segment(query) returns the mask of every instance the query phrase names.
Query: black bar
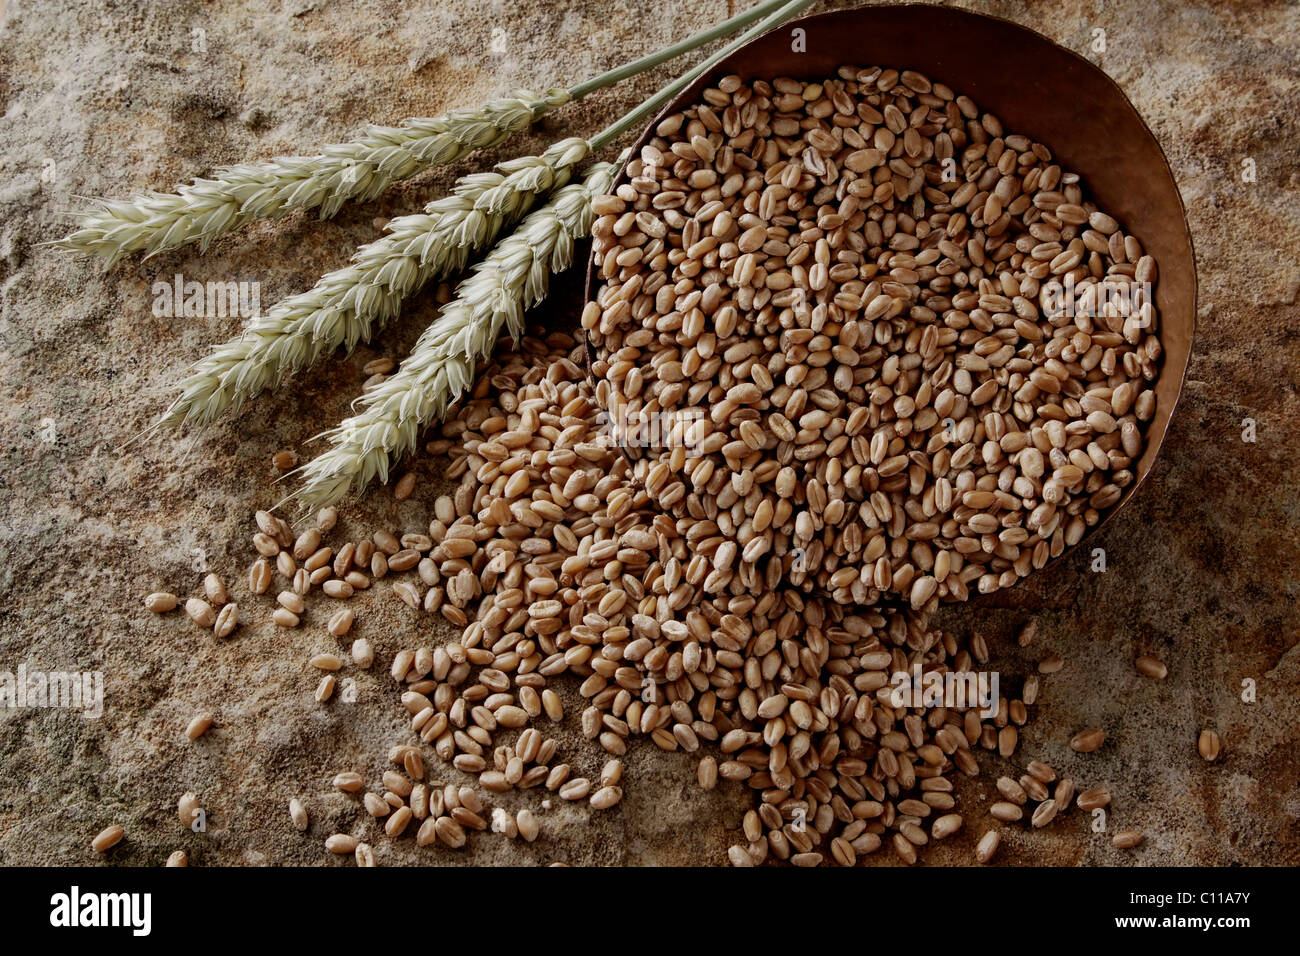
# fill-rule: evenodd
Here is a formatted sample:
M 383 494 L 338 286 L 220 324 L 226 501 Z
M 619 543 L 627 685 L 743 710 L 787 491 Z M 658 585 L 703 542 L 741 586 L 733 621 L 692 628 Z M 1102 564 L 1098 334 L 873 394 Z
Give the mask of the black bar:
M 285 869 L 119 869 L 101 868 L 0 869 L 0 887 L 10 938 L 100 936 L 132 945 L 136 940 L 239 942 L 255 936 L 260 944 L 276 939 L 300 943 L 346 926 L 350 938 L 372 926 L 378 940 L 390 937 L 395 924 L 427 925 L 441 947 L 459 930 L 481 941 L 483 928 L 528 927 L 534 941 L 540 928 L 524 915 L 551 911 L 547 929 L 572 939 L 594 939 L 598 929 L 617 934 L 610 939 L 670 940 L 681 918 L 720 920 L 734 932 L 760 931 L 768 950 L 786 934 L 796 943 L 823 929 L 868 942 L 884 929 L 918 941 L 971 938 L 970 933 L 1046 931 L 1059 940 L 1132 937 L 1144 940 L 1194 933 L 1219 942 L 1262 928 L 1272 935 L 1290 930 L 1293 870 L 1253 868 L 915 868 L 703 870 L 627 869 L 613 872 L 579 869 L 511 870 L 480 868 L 379 869 L 363 874 L 353 868 Z M 73 886 L 78 897 L 76 923 L 93 912 L 119 913 L 119 926 L 72 927 Z M 148 894 L 147 937 L 142 895 L 132 909 L 121 908 L 127 898 L 114 896 L 103 911 L 99 894 Z M 647 917 L 662 910 L 662 925 Z

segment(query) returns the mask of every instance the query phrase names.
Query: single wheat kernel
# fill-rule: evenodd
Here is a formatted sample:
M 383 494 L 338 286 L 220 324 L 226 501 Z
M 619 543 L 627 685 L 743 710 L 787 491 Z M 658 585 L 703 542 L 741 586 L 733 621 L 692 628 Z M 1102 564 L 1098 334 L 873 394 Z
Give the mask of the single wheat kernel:
M 277 596 L 277 602 L 287 611 L 296 616 L 303 614 L 305 610 L 306 605 L 302 595 L 291 590 L 286 590 L 280 592 Z
M 329 506 L 319 510 L 316 515 L 317 527 L 322 534 L 328 533 L 336 526 L 338 518 L 338 512 L 336 507 Z
M 1054 790 L 1053 799 L 1059 812 L 1067 809 L 1075 793 L 1075 785 L 1072 779 L 1066 778 L 1058 782 Z
M 324 578 L 328 578 L 332 571 L 330 564 L 334 551 L 329 547 L 322 546 L 303 562 L 303 568 L 310 573 L 313 583 L 315 583 L 317 572 L 325 571 Z
M 294 542 L 292 550 L 294 558 L 299 561 L 304 561 L 317 552 L 321 545 L 322 535 L 317 528 L 309 528 L 300 534 Z
M 256 595 L 263 595 L 268 590 L 272 580 L 272 573 L 270 565 L 266 558 L 260 558 L 250 566 L 249 575 L 249 590 Z
M 1144 835 L 1141 830 L 1133 829 L 1118 832 L 1112 837 L 1112 842 L 1115 847 L 1127 849 L 1138 846 L 1143 840 Z
M 1222 743 L 1219 734 L 1210 728 L 1200 732 L 1197 743 L 1197 748 L 1200 755 L 1206 762 L 1214 762 L 1220 756 Z
M 450 816 L 441 816 L 436 819 L 434 828 L 437 839 L 449 848 L 456 849 L 464 847 L 468 839 L 461 824 Z
M 305 832 L 308 828 L 309 824 L 309 820 L 308 813 L 301 801 L 296 798 L 291 798 L 288 805 L 291 821 L 294 827 L 301 832 Z
M 1003 822 L 1014 822 L 1022 819 L 1024 812 L 1020 806 L 1006 801 L 1000 801 L 994 803 L 990 808 L 989 814 L 996 819 Z
M 318 703 L 324 703 L 330 699 L 334 692 L 336 684 L 336 678 L 331 674 L 322 678 L 317 686 L 314 696 Z
M 354 664 L 363 669 L 368 669 L 372 666 L 374 659 L 374 651 L 369 641 L 364 638 L 358 638 L 351 644 L 351 654 Z M 331 632 L 336 633 L 333 628 L 331 625 Z
M 177 808 L 177 816 L 181 826 L 187 829 L 191 828 L 200 810 L 200 804 L 199 799 L 193 791 L 188 791 L 179 798 Z
M 1031 776 L 1043 783 L 1049 783 L 1056 780 L 1056 772 L 1050 765 L 1038 760 L 1033 760 L 1027 765 L 1026 770 Z
M 354 593 L 354 589 L 348 582 L 335 579 L 325 581 L 322 587 L 323 592 L 329 597 L 339 599 L 346 599 L 352 597 Z
M 285 608 L 281 607 L 276 609 L 272 616 L 274 623 L 281 627 L 288 628 L 292 628 L 297 627 L 300 623 L 300 619 L 297 615 Z
M 1031 817 L 1032 826 L 1036 828 L 1040 828 L 1049 824 L 1055 817 L 1059 809 L 1055 801 L 1049 800 L 1038 805 L 1035 809 Z
M 1137 658 L 1135 662 L 1136 669 L 1144 676 L 1161 681 L 1167 676 L 1168 670 L 1166 665 L 1158 659 L 1153 657 L 1144 655 Z
M 358 792 L 364 785 L 364 779 L 360 773 L 349 771 L 344 771 L 336 775 L 332 782 L 334 787 L 345 792 Z
M 963 819 L 960 814 L 951 813 L 937 817 L 931 827 L 931 837 L 936 840 L 945 838 L 957 832 L 962 827 Z
M 559 787 L 558 794 L 562 799 L 573 801 L 584 799 L 589 793 L 591 789 L 590 781 L 586 778 L 579 777 L 568 780 Z
M 702 758 L 697 767 L 697 781 L 700 787 L 705 790 L 712 790 L 716 787 L 718 779 L 718 767 L 716 759 L 710 755 Z
M 312 657 L 309 661 L 310 666 L 326 671 L 336 671 L 342 668 L 344 663 L 343 659 L 337 655 L 330 653 L 320 653 Z
M 91 841 L 91 847 L 97 852 L 106 852 L 120 842 L 124 836 L 124 829 L 121 825 L 113 824 L 102 831 Z
M 239 609 L 237 604 L 231 603 L 224 606 L 217 615 L 213 627 L 215 636 L 219 638 L 228 638 L 239 625 Z
M 348 607 L 335 612 L 330 618 L 326 627 L 329 633 L 338 637 L 342 637 L 349 633 L 355 618 L 355 612 Z
M 277 520 L 270 512 L 263 510 L 259 510 L 255 512 L 255 520 L 260 532 L 272 537 L 277 535 L 279 528 Z
M 185 733 L 186 737 L 191 740 L 196 740 L 204 735 L 213 724 L 213 717 L 209 714 L 203 713 L 193 717 L 187 726 Z
M 409 807 L 403 806 L 396 809 L 389 817 L 385 825 L 385 832 L 390 837 L 398 837 L 405 831 L 412 818 L 412 813 Z
M 156 592 L 147 596 L 144 601 L 146 608 L 153 613 L 161 614 L 172 610 L 179 604 L 176 595 L 166 592 Z
M 516 822 L 520 836 L 527 842 L 532 843 L 537 839 L 540 833 L 540 826 L 534 814 L 528 809 L 521 809 L 516 816 Z
M 1095 809 L 1106 807 L 1110 804 L 1111 798 L 1109 790 L 1105 787 L 1093 787 L 1080 792 L 1076 799 L 1076 804 L 1080 809 L 1089 812 Z
M 214 573 L 210 573 L 205 576 L 203 584 L 206 597 L 211 604 L 220 605 L 227 603 L 228 599 L 227 589 L 219 576 Z
M 196 598 L 187 599 L 185 607 L 186 613 L 198 625 L 206 629 L 212 627 L 216 621 L 216 612 L 207 601 Z
M 347 855 L 354 853 L 359 843 L 355 837 L 345 834 L 333 834 L 325 840 L 325 849 L 332 854 Z
M 1105 732 L 1099 728 L 1087 728 L 1074 735 L 1070 741 L 1071 748 L 1077 752 L 1088 753 L 1094 752 L 1100 748 L 1105 740 Z

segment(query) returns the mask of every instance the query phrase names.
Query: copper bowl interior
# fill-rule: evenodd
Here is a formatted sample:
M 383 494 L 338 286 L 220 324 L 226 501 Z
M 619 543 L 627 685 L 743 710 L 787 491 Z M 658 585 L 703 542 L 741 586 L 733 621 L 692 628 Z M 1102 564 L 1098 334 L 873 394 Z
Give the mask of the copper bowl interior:
M 1080 174 L 1086 194 L 1138 239 L 1160 268 L 1155 295 L 1162 349 L 1161 370 L 1155 386 L 1158 410 L 1148 425 L 1134 480 L 1089 534 L 1113 517 L 1135 494 L 1155 463 L 1179 397 L 1190 356 L 1196 316 L 1196 276 L 1192 243 L 1181 198 L 1162 149 L 1123 91 L 1100 69 L 1077 54 L 1016 23 L 945 7 L 910 3 L 844 10 L 802 18 L 752 41 L 688 87 L 652 121 L 633 146 L 633 156 L 652 138 L 659 119 L 697 103 L 703 89 L 729 73 L 749 79 L 783 76 L 811 80 L 832 76 L 844 64 L 914 69 L 966 96 L 1001 120 L 1006 129 L 1046 144 L 1061 167 Z M 593 299 L 600 281 L 590 261 L 586 283 L 586 301 Z M 804 30 L 805 52 L 792 51 L 793 29 Z

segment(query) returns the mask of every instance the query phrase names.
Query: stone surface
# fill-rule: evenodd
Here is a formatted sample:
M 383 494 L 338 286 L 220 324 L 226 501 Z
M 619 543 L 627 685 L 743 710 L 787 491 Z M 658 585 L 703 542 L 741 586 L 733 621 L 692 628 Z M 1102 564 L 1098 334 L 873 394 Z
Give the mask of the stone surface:
M 228 162 L 310 150 L 364 125 L 470 105 L 519 85 L 570 83 L 726 15 L 723 0 L 658 3 L 654 19 L 630 1 L 390 3 L 31 3 L 0 0 L 0 377 L 0 669 L 102 670 L 107 706 L 95 721 L 67 712 L 0 709 L 0 864 L 96 862 L 88 841 L 112 821 L 128 833 L 106 862 L 155 866 L 180 847 L 194 864 L 339 864 L 321 848 L 329 832 L 369 833 L 381 863 L 723 863 L 749 796 L 736 788 L 700 792 L 691 758 L 640 746 L 628 757 L 624 804 L 602 815 L 531 791 L 499 802 L 537 811 L 545 834 L 533 845 L 480 835 L 458 854 L 375 837 L 350 797 L 331 791 L 333 773 L 354 768 L 374 781 L 407 724 L 382 662 L 401 646 L 437 639 L 427 623 L 375 590 L 358 602 L 358 633 L 375 642 L 380 663 L 355 677 L 359 702 L 316 705 L 307 657 L 340 644 L 325 633 L 319 600 L 297 631 L 272 627 L 269 602 L 246 594 L 252 511 L 279 499 L 271 453 L 303 444 L 343 415 L 362 382 L 361 364 L 381 354 L 399 358 L 434 312 L 426 294 L 377 346 L 337 358 L 213 427 L 139 436 L 163 408 L 182 369 L 236 329 L 235 319 L 156 319 L 149 287 L 157 277 L 260 281 L 263 305 L 304 288 L 376 234 L 376 221 L 414 209 L 446 188 L 452 173 L 422 176 L 323 224 L 303 215 L 243 230 L 201 256 L 186 250 L 103 270 L 40 245 L 65 233 L 81 198 L 166 188 Z M 1041 831 L 1007 828 L 1000 863 L 1300 863 L 1300 655 L 1297 651 L 1300 491 L 1295 479 L 1300 268 L 1300 176 L 1295 166 L 1300 8 L 1288 3 L 1063 2 L 962 4 L 1022 22 L 1085 54 L 1097 26 L 1107 30 L 1107 52 L 1089 55 L 1124 87 L 1165 148 L 1186 202 L 1200 267 L 1201 321 L 1183 398 L 1158 465 L 1134 502 L 1091 541 L 1107 550 L 1108 572 L 1091 574 L 1086 553 L 1072 553 L 1014 590 L 943 614 L 947 627 L 985 631 L 1004 675 L 1023 673 L 1049 652 L 1067 661 L 1045 686 L 1014 763 L 1040 756 L 1083 785 L 1109 784 L 1115 795 L 1109 827 L 1145 830 L 1141 848 L 1118 852 L 1075 811 Z M 246 619 L 232 640 L 221 643 L 176 612 L 158 618 L 141 606 L 148 591 L 201 592 L 200 562 L 223 574 Z M 402 531 L 422 527 L 437 475 L 426 460 L 415 497 L 399 504 L 385 488 L 347 509 L 335 540 L 383 525 Z M 499 154 L 524 153 L 565 132 L 596 131 L 666 73 L 564 109 Z M 926 857 L 927 862 L 965 861 L 988 823 L 983 811 L 1003 762 L 985 758 L 987 774 L 963 793 L 966 830 Z M 561 757 L 594 774 L 602 761 L 576 734 L 577 685 L 567 683 Z M 175 801 L 192 788 L 208 814 L 205 835 L 179 828 Z M 1089 724 L 1108 730 L 1101 752 L 1074 755 L 1067 739 Z M 1211 766 L 1196 756 L 1196 734 L 1206 726 L 1222 734 L 1225 754 Z M 1171 673 L 1159 684 L 1136 675 L 1131 661 L 1142 652 L 1162 657 Z M 302 798 L 313 818 L 308 836 L 289 827 L 288 798 Z M 197 743 L 182 736 L 197 711 L 213 712 L 217 725 Z M 552 313 L 562 319 L 576 308 L 578 284 L 567 280 Z M 1039 621 L 1039 641 L 1021 650 L 1012 635 L 1029 618 Z M 430 757 L 431 781 L 463 779 Z M 1258 683 L 1258 703 L 1240 702 L 1242 680 Z M 1245 417 L 1257 421 L 1258 442 L 1240 441 Z M 1245 158 L 1255 161 L 1257 182 L 1240 181 Z

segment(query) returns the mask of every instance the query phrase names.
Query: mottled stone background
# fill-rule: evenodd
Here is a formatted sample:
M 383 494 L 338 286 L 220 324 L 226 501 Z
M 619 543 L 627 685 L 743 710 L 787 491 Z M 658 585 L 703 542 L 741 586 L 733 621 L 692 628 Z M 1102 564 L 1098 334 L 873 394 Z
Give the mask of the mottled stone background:
M 375 122 L 469 106 L 521 84 L 568 84 L 728 15 L 728 0 L 574 0 L 108 2 L 0 2 L 0 456 L 0 669 L 103 670 L 108 704 L 100 720 L 36 710 L 0 711 L 0 863 L 91 863 L 90 837 L 114 821 L 129 834 L 108 861 L 153 866 L 182 846 L 195 864 L 329 863 L 320 841 L 336 828 L 367 834 L 353 798 L 330 791 L 333 772 L 356 768 L 375 778 L 407 723 L 382 666 L 358 677 L 359 703 L 317 706 L 306 658 L 331 646 L 319 608 L 294 632 L 273 628 L 268 604 L 245 593 L 251 511 L 277 500 L 271 452 L 299 446 L 344 414 L 370 357 L 400 355 L 433 313 L 425 296 L 384 342 L 321 368 L 214 427 L 153 435 L 127 446 L 162 409 L 184 367 L 237 328 L 234 319 L 155 319 L 149 287 L 157 277 L 261 281 L 263 305 L 306 287 L 375 235 L 382 219 L 414 209 L 446 188 L 451 174 L 425 175 L 325 224 L 301 216 L 253 227 L 217 243 L 205 257 L 187 250 L 108 270 L 41 246 L 65 232 L 82 197 L 124 197 L 205 174 L 221 163 L 310 150 Z M 1002 863 L 1300 863 L 1300 652 L 1296 651 L 1299 487 L 1295 479 L 1300 268 L 1299 6 L 1291 2 L 1045 1 L 962 4 L 1019 21 L 1092 58 L 1124 87 L 1165 148 L 1186 202 L 1200 267 L 1201 320 L 1184 394 L 1159 464 L 1135 501 L 1094 540 L 1108 552 L 1109 571 L 1091 574 L 1084 554 L 1071 555 L 1019 588 L 944 616 L 949 627 L 985 631 L 1005 674 L 1019 673 L 1050 652 L 1067 660 L 1047 682 L 1016 762 L 1041 757 L 1084 784 L 1109 784 L 1115 795 L 1110 827 L 1146 830 L 1142 848 L 1118 852 L 1075 811 L 1042 831 L 1011 830 Z M 721 863 L 747 801 L 740 789 L 699 792 L 690 759 L 641 746 L 628 758 L 626 801 L 590 822 L 586 804 L 540 811 L 545 836 L 533 846 L 480 835 L 460 854 L 374 840 L 380 862 Z M 159 619 L 142 610 L 141 596 L 157 588 L 196 593 L 198 552 L 231 583 L 248 623 L 222 644 L 178 614 Z M 501 154 L 521 153 L 567 132 L 593 132 L 668 74 L 662 73 L 562 110 Z M 401 505 L 383 488 L 347 513 L 344 530 L 422 527 L 435 475 L 425 462 L 421 490 Z M 371 591 L 357 625 L 387 657 L 432 625 Z M 1000 761 L 985 759 L 990 774 L 963 793 L 967 829 L 927 862 L 968 861 Z M 199 792 L 211 829 L 199 836 L 178 827 L 175 800 L 188 788 Z M 1088 724 L 1107 728 L 1106 747 L 1086 757 L 1068 750 L 1069 735 Z M 577 741 L 572 716 L 565 721 L 563 757 L 591 773 L 601 758 Z M 1195 754 L 1201 728 L 1215 726 L 1226 742 L 1223 759 L 1209 766 Z M 1171 670 L 1163 684 L 1138 677 L 1131 663 L 1140 652 L 1162 656 Z M 312 810 L 310 836 L 291 831 L 284 805 L 295 794 Z M 197 744 L 180 733 L 195 711 L 212 710 L 218 726 Z M 1030 617 L 1039 620 L 1039 642 L 1020 650 L 1011 636 Z M 537 791 L 503 799 L 507 807 L 539 806 Z M 1242 679 L 1257 681 L 1258 702 L 1239 701 Z M 1088 52 L 1096 27 L 1107 30 L 1106 53 Z M 1244 417 L 1257 421 L 1258 442 L 1240 440 Z M 570 281 L 557 308 L 573 312 L 577 286 Z M 193 30 L 204 30 L 207 53 L 192 52 Z M 1245 158 L 1258 170 L 1253 185 L 1239 176 Z M 434 765 L 431 780 L 460 779 Z

